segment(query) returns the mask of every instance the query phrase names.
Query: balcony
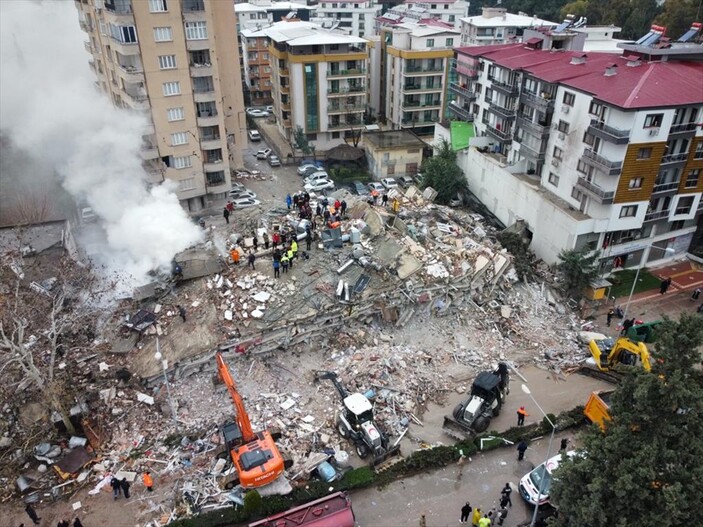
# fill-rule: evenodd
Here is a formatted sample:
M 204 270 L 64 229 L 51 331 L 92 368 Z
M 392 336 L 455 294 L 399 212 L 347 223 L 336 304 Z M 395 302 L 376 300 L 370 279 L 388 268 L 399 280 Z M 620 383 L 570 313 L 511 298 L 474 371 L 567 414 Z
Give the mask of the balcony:
M 339 114 L 358 112 L 362 112 L 366 110 L 366 105 L 364 104 L 338 105 L 340 104 L 330 104 L 328 107 L 328 114 L 341 113 Z
M 509 96 L 515 96 L 519 94 L 519 89 L 517 85 L 499 81 L 492 77 L 488 79 L 491 80 L 493 89 Z
M 652 194 L 658 194 L 663 193 L 674 192 L 678 190 L 681 181 L 676 181 L 674 182 L 655 184 L 652 191 Z
M 497 140 L 502 143 L 508 143 L 512 141 L 512 133 L 510 130 L 506 131 L 496 128 L 488 124 L 484 124 L 486 131 L 489 135 Z
M 469 122 L 474 122 L 474 115 L 470 111 L 465 109 L 458 106 L 452 101 L 447 107 L 450 113 L 462 120 Z
M 421 110 L 436 109 L 441 108 L 441 99 L 436 99 L 429 103 L 425 101 L 408 101 L 402 102 L 401 107 L 402 111 L 416 111 Z
M 432 66 L 407 66 L 403 72 L 404 77 L 405 76 L 436 75 L 440 74 L 444 72 L 444 65 L 434 65 Z
M 672 210 L 668 209 L 664 210 L 652 212 L 647 212 L 644 218 L 644 222 L 654 221 L 662 219 L 668 218 Z
M 111 38 L 111 45 L 112 49 L 118 52 L 123 55 L 128 56 L 132 56 L 139 55 L 140 51 L 138 43 L 132 42 L 127 43 Z
M 146 94 L 132 94 L 123 90 L 121 93 L 123 101 L 131 108 L 135 110 L 146 110 L 150 108 L 148 97 Z
M 630 131 L 619 129 L 605 125 L 604 123 L 594 119 L 592 119 L 588 128 L 588 133 L 596 137 L 598 137 L 604 140 L 618 145 L 627 144 L 629 140 Z
M 604 171 L 609 175 L 616 176 L 620 174 L 622 169 L 622 161 L 612 161 L 596 153 L 589 149 L 586 149 L 582 157 L 583 161 L 588 164 Z
M 211 45 L 210 40 L 208 39 L 199 39 L 197 40 L 186 40 L 186 48 L 188 51 L 192 51 L 209 50 Z
M 534 122 L 523 117 L 518 117 L 517 122 L 518 126 L 541 137 L 545 136 L 549 133 L 549 129 L 548 125 L 542 125 Z
M 212 137 L 201 137 L 200 148 L 203 150 L 212 150 L 222 148 L 222 142 L 221 138 L 217 137 L 218 138 Z
M 661 162 L 662 165 L 666 165 L 683 164 L 687 161 L 688 157 L 688 153 L 681 153 L 677 154 L 671 154 L 663 156 Z
M 120 3 L 113 6 L 105 5 L 104 13 L 108 23 L 112 22 L 118 25 L 125 25 L 134 24 L 134 19 L 131 4 L 129 3 Z
M 79 26 L 82 31 L 86 32 L 86 33 L 94 31 L 94 27 L 91 25 L 86 21 L 81 20 L 80 22 L 79 20 Z
M 118 76 L 128 83 L 135 84 L 140 83 L 144 83 L 145 79 L 143 69 L 140 67 L 130 66 L 126 66 L 118 63 L 116 70 Z
M 529 105 L 544 111 L 548 108 L 554 106 L 554 98 L 548 94 L 538 95 L 527 91 L 523 91 L 520 95 L 520 101 Z
M 279 72 L 280 76 L 283 77 L 288 77 L 289 75 L 289 70 L 287 69 L 280 69 Z
M 207 15 L 204 10 L 186 10 L 185 7 L 182 11 L 183 17 L 183 22 L 192 22 L 207 21 Z
M 697 123 L 692 122 L 690 123 L 679 124 L 677 125 L 672 125 L 669 132 L 669 136 L 675 135 L 678 137 L 692 136 L 696 134 Z
M 615 194 L 614 191 L 606 191 L 596 184 L 587 180 L 586 178 L 579 176 L 576 186 L 584 190 L 593 198 L 600 203 L 605 205 L 613 203 Z
M 475 100 L 477 98 L 477 94 L 463 87 L 457 83 L 453 82 L 449 84 L 449 91 L 458 95 L 469 101 Z
M 140 150 L 139 155 L 142 160 L 147 161 L 157 159 L 159 159 L 159 152 L 157 147 L 153 145 L 144 144 Z
M 443 90 L 442 85 L 436 86 L 426 86 L 411 84 L 409 85 L 405 85 L 403 88 L 404 91 L 411 91 L 416 93 L 431 92 L 442 92 Z
M 458 74 L 461 75 L 469 80 L 475 80 L 479 78 L 479 71 L 475 69 L 472 69 L 465 65 L 461 64 L 457 64 L 455 68 Z
M 519 152 L 521 156 L 531 159 L 535 161 L 544 161 L 545 157 L 545 152 L 540 150 L 525 143 L 520 144 Z
M 191 77 L 196 77 L 213 76 L 213 69 L 212 64 L 209 63 L 205 64 L 190 64 L 190 73 Z
M 207 161 L 203 164 L 203 168 L 204 172 L 215 172 L 220 171 L 226 169 L 226 166 L 221 158 L 220 160 Z
M 282 119 L 282 123 L 285 128 L 290 128 L 292 127 L 292 123 L 290 119 Z
M 434 124 L 439 121 L 439 117 L 434 118 L 426 119 L 422 118 L 410 119 L 402 119 L 401 124 L 404 126 L 414 126 L 419 125 Z
M 366 69 L 363 68 L 359 69 L 340 70 L 332 71 L 327 71 L 327 77 L 330 78 L 358 77 L 364 77 L 367 73 Z
M 87 52 L 91 54 L 94 54 L 94 49 L 90 41 L 84 41 L 84 47 Z
M 290 87 L 287 85 L 280 85 L 279 87 L 280 93 L 287 94 L 289 94 L 290 90 Z
M 215 102 L 216 96 L 215 91 L 204 91 L 202 92 L 194 92 L 193 95 L 194 101 L 198 103 L 207 102 Z
M 354 120 L 349 122 L 336 122 L 330 121 L 327 126 L 328 130 L 332 130 L 349 129 L 362 126 L 362 120 Z
M 489 111 L 505 119 L 511 120 L 516 118 L 516 110 L 514 109 L 511 110 L 493 103 L 491 103 L 488 108 Z
M 327 90 L 328 95 L 335 97 L 338 96 L 353 96 L 366 95 L 366 88 L 362 86 L 352 86 L 350 87 L 336 88 L 332 88 Z
M 214 126 L 219 125 L 219 118 L 216 113 L 213 115 L 209 115 L 203 114 L 197 117 L 196 120 L 197 125 L 201 127 Z

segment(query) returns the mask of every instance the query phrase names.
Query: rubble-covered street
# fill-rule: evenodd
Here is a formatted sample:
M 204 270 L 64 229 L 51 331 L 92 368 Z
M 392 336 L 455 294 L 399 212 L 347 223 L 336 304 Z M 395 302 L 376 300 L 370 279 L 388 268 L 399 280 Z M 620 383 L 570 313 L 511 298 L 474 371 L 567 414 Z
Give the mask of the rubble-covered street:
M 546 269 L 543 282 L 519 283 L 509 256 L 479 215 L 435 205 L 412 186 L 405 193 L 391 190 L 388 208 L 370 203 L 341 189 L 328 197 L 330 205 L 337 199 L 347 202 L 346 215 L 336 228 L 324 228 L 321 218 L 310 251 L 305 250 L 305 230 L 292 210 L 285 208 L 234 213 L 229 226 L 218 216 L 205 218 L 208 239 L 203 245 L 176 258 L 185 278 L 174 285 L 162 281 L 102 313 L 91 346 L 70 349 L 59 366 L 68 376 L 84 432 L 69 443 L 60 441 L 47 422 L 42 436 L 27 434 L 38 426 L 27 419 L 2 423 L 3 503 L 18 503 L 18 484 L 47 516 L 78 503 L 88 519 L 115 509 L 107 476 L 115 474 L 134 482 L 134 496 L 125 508 L 131 525 L 161 525 L 195 511 L 229 506 L 242 495 L 222 488 L 219 477 L 224 465 L 215 455 L 222 448 L 218 425 L 233 417 L 233 404 L 224 386 L 215 382 L 215 354 L 222 351 L 256 430 L 277 429 L 283 434 L 278 444 L 294 465 L 287 473 L 291 485 L 304 484 L 315 465 L 310 460 L 321 453 L 348 452 L 351 465 L 365 465 L 334 427 L 341 400 L 330 382 L 314 382 L 317 372 L 334 371 L 348 391 L 365 393 L 373 402 L 377 423 L 399 444 L 404 455 L 429 445 L 453 441 L 436 427 L 423 425 L 428 412 L 443 412 L 468 390 L 475 374 L 504 360 L 518 366 L 533 363 L 558 375 L 586 357 L 586 350 L 575 340 L 582 321 L 563 304 L 549 284 Z M 300 249 L 291 270 L 274 279 L 270 248 L 262 247 L 261 235 L 287 229 L 296 233 Z M 28 391 L 5 403 L 4 414 L 26 414 L 35 392 Z M 156 493 L 146 493 L 140 479 L 146 469 L 155 474 Z M 82 451 L 86 456 L 65 466 L 65 481 L 51 467 Z M 254 231 L 259 238 L 254 271 L 246 264 Z M 240 264 L 233 265 L 229 252 L 239 240 Z M 169 399 L 174 401 L 178 430 L 175 425 Z M 397 199 L 397 214 L 389 206 Z M 158 350 L 165 362 L 153 358 Z M 319 198 L 311 197 L 313 211 Z

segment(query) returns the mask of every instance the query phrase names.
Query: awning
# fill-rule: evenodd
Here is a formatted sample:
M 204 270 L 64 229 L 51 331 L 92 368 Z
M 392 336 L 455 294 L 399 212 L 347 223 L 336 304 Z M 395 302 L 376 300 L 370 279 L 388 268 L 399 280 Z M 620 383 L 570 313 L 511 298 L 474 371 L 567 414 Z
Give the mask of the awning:
M 529 38 L 526 42 L 526 44 L 533 45 L 540 43 L 541 43 L 543 39 L 536 37 L 531 37 L 533 38 Z

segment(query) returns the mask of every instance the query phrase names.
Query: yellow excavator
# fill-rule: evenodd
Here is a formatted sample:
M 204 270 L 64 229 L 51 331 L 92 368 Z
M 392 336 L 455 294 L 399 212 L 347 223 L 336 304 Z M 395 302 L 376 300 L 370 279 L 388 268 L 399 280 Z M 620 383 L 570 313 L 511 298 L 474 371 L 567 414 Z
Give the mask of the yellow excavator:
M 598 339 L 594 339 L 589 342 L 589 349 L 596 367 L 601 371 L 606 372 L 623 370 L 628 367 L 642 367 L 647 372 L 651 371 L 650 356 L 648 349 L 644 342 L 637 342 L 625 337 L 621 337 L 616 339 L 610 338 Z

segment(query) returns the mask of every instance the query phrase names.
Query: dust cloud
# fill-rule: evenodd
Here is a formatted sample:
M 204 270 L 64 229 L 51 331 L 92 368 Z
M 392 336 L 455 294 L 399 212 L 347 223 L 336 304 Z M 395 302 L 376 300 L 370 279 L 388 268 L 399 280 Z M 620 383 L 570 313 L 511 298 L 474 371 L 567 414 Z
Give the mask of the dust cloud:
M 79 28 L 78 13 L 71 0 L 52 1 L 2 0 L 0 7 L 0 129 L 17 147 L 55 168 L 65 189 L 78 201 L 85 200 L 99 216 L 104 233 L 104 246 L 93 252 L 97 263 L 113 273 L 119 273 L 122 287 L 126 288 L 146 282 L 148 272 L 157 268 L 167 268 L 176 253 L 200 241 L 202 234 L 180 205 L 169 183 L 147 189 L 145 174 L 138 154 L 146 121 L 142 115 L 112 107 L 106 96 L 100 94 L 94 84 L 96 80 L 88 66 L 89 56 L 82 42 L 88 38 Z

